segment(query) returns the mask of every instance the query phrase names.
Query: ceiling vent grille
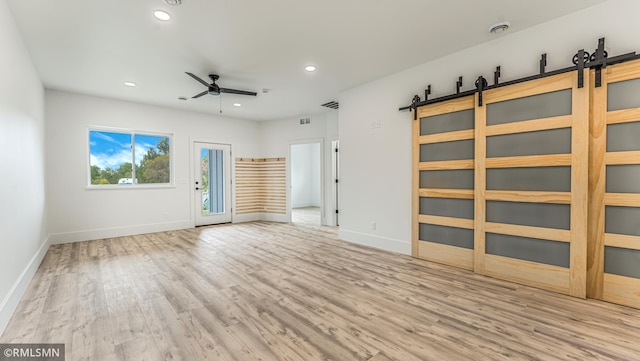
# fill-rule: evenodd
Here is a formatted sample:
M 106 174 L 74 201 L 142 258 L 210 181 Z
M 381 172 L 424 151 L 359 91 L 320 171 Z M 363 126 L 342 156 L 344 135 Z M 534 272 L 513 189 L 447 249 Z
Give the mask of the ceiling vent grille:
M 333 109 L 339 109 L 339 103 L 336 101 L 332 101 L 327 103 L 321 105 L 321 106 L 326 107 Z

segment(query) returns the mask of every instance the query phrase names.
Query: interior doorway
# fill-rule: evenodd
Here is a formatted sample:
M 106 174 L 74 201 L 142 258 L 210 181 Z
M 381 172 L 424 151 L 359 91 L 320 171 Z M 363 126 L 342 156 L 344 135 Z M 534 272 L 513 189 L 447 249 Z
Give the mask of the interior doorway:
M 298 144 L 291 144 L 290 151 L 290 197 L 291 221 L 295 223 L 313 226 L 318 226 L 322 224 L 323 205 L 322 162 L 322 141 L 311 141 L 313 142 Z

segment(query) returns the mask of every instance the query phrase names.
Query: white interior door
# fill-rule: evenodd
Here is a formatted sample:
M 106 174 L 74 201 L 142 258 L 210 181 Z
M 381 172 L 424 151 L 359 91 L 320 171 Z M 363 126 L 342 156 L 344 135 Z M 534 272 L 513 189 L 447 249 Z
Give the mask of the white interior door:
M 194 158 L 195 162 L 194 166 L 195 172 L 194 178 L 195 220 L 195 225 L 198 226 L 232 222 L 231 203 L 231 145 L 198 142 L 194 142 Z

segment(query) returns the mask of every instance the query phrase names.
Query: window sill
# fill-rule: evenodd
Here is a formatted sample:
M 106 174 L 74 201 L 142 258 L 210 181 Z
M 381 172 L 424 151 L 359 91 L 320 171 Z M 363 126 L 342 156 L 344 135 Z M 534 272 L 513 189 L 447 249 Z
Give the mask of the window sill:
M 175 189 L 177 185 L 173 184 L 143 184 L 141 185 L 139 184 L 137 185 L 89 185 L 84 188 L 87 190 L 140 190 L 161 189 Z

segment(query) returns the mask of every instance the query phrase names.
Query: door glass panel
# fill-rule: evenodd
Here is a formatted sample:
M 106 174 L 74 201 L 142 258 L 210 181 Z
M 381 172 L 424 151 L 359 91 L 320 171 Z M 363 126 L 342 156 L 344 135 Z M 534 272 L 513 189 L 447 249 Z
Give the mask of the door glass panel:
M 607 126 L 607 152 L 630 151 L 635 151 L 640 150 L 640 121 L 635 121 L 635 122 L 616 124 L 611 124 Z
M 470 229 L 465 229 L 461 228 L 427 224 L 420 224 L 419 233 L 419 240 L 426 241 L 446 245 L 470 249 L 474 249 L 474 231 Z
M 637 96 L 640 91 L 640 79 L 632 79 L 608 84 L 608 93 L 607 97 L 608 107 L 608 111 L 612 111 L 624 109 L 640 107 L 640 98 Z
M 497 157 L 523 156 L 534 155 L 559 154 L 567 154 L 571 153 L 571 128 L 565 128 L 563 129 L 558 129 L 503 135 L 487 137 L 487 158 Z
M 220 214 L 225 212 L 224 195 L 224 163 L 223 150 L 213 149 L 202 149 L 200 159 L 202 179 L 202 215 Z
M 572 108 L 572 89 L 567 89 L 558 91 L 531 96 L 489 104 L 487 107 L 487 125 L 493 125 L 521 121 L 537 119 L 571 114 Z
M 570 205 L 560 204 L 526 203 L 516 202 L 486 201 L 486 220 L 490 222 L 511 224 L 528 226 L 550 228 L 570 230 Z
M 486 253 L 506 257 L 568 268 L 570 259 L 569 255 L 570 249 L 569 243 L 530 238 L 499 234 L 486 233 Z
M 640 278 L 640 267 L 637 266 L 640 264 L 640 250 L 629 249 L 613 247 L 605 247 L 605 261 L 604 272 L 606 273 L 635 278 Z
M 458 111 L 434 116 L 426 117 L 420 119 L 420 135 L 426 135 L 442 133 L 462 130 L 473 129 L 474 127 L 474 119 L 475 113 L 474 109 L 467 109 L 469 110 Z
M 455 141 L 427 144 L 422 144 L 420 147 L 420 161 L 423 162 L 436 161 L 457 160 L 474 159 L 474 140 L 461 140 L 459 141 Z
M 474 219 L 474 199 L 458 199 L 422 197 L 421 196 L 419 204 L 419 214 L 468 219 Z
M 569 192 L 571 189 L 571 167 L 527 167 L 523 168 L 487 169 L 487 190 L 512 190 L 535 191 L 548 191 Z
M 456 189 L 474 189 L 474 170 L 470 169 L 470 170 L 464 169 L 466 170 L 445 170 L 423 171 L 420 172 L 420 188 L 433 188 Z
M 609 193 L 640 193 L 640 165 L 634 164 L 630 165 L 606 165 L 606 191 Z
M 607 233 L 631 235 L 636 236 L 640 236 L 640 212 L 640 208 L 635 207 L 605 206 L 605 232 Z

